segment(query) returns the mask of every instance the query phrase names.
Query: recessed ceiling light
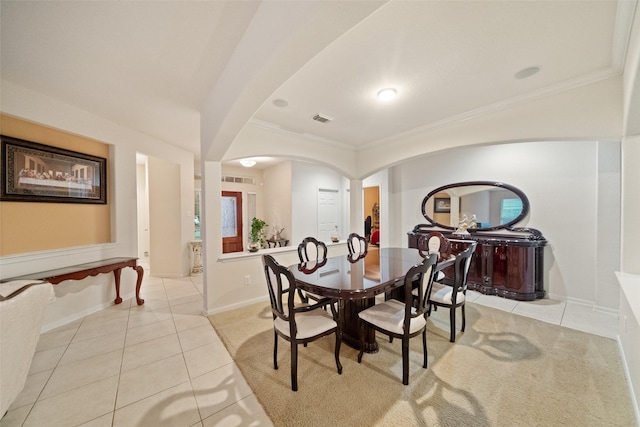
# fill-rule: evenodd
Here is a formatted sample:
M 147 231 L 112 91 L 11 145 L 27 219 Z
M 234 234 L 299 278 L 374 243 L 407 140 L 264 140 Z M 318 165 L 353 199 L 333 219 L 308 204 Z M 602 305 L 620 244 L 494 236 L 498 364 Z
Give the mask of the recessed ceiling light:
M 256 161 L 249 159 L 244 159 L 240 160 L 241 165 L 245 167 L 253 167 L 256 163 Z
M 282 99 L 276 99 L 271 102 L 276 106 L 282 108 L 284 108 L 288 106 L 288 102 L 286 100 Z
M 397 93 L 395 89 L 391 88 L 387 88 L 380 90 L 377 95 L 377 98 L 381 101 L 389 101 L 393 99 L 397 96 Z
M 524 79 L 529 77 L 539 72 L 540 68 L 536 66 L 532 66 L 532 67 L 525 68 L 521 70 L 514 74 L 514 78 L 519 79 Z

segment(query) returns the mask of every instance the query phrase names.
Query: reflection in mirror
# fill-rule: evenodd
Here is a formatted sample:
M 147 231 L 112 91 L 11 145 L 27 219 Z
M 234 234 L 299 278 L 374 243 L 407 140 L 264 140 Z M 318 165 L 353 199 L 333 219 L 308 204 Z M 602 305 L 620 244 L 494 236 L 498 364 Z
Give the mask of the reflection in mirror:
M 476 182 L 465 182 L 443 186 L 429 193 L 422 202 L 422 213 L 427 220 L 438 226 L 455 230 L 462 221 L 466 223 L 469 229 L 486 230 L 494 230 L 508 228 L 521 220 L 528 214 L 529 204 L 527 197 L 521 190 L 507 184 L 482 181 Z

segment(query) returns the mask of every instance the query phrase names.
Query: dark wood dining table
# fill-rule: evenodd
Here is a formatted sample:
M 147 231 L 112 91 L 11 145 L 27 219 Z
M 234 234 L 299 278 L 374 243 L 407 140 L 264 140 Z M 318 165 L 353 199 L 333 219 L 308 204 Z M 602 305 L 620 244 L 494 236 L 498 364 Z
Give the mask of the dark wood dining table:
M 353 348 L 360 349 L 360 327 L 359 312 L 375 304 L 375 296 L 389 292 L 403 285 L 405 273 L 413 266 L 422 262 L 422 258 L 416 248 L 372 248 L 362 257 L 346 255 L 331 257 L 321 260 L 291 265 L 289 268 L 292 272 L 298 287 L 309 292 L 338 300 L 339 321 L 342 327 L 343 341 Z M 365 352 L 374 353 L 379 351 L 374 329 L 365 328 Z M 453 258 L 438 263 L 436 270 L 440 270 L 455 262 Z

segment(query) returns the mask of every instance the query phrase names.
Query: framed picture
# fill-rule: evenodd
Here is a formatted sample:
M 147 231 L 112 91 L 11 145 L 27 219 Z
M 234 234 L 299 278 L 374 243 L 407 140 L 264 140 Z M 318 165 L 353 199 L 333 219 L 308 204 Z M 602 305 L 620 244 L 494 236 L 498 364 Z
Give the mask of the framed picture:
M 434 198 L 434 212 L 437 213 L 450 213 L 451 204 L 450 202 L 450 198 L 436 198 L 438 197 Z
M 107 190 L 106 159 L 94 156 L 1 135 L 1 155 L 2 169 L 0 201 L 41 202 L 99 204 L 107 204 Z

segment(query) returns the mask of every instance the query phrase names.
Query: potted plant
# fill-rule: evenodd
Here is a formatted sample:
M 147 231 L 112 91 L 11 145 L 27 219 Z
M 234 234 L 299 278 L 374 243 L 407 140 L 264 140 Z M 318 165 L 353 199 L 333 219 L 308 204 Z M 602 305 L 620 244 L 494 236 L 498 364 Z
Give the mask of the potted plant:
M 265 246 L 265 241 L 264 230 L 268 225 L 265 221 L 254 217 L 252 220 L 251 227 L 249 249 L 249 251 L 254 252 L 260 248 Z

